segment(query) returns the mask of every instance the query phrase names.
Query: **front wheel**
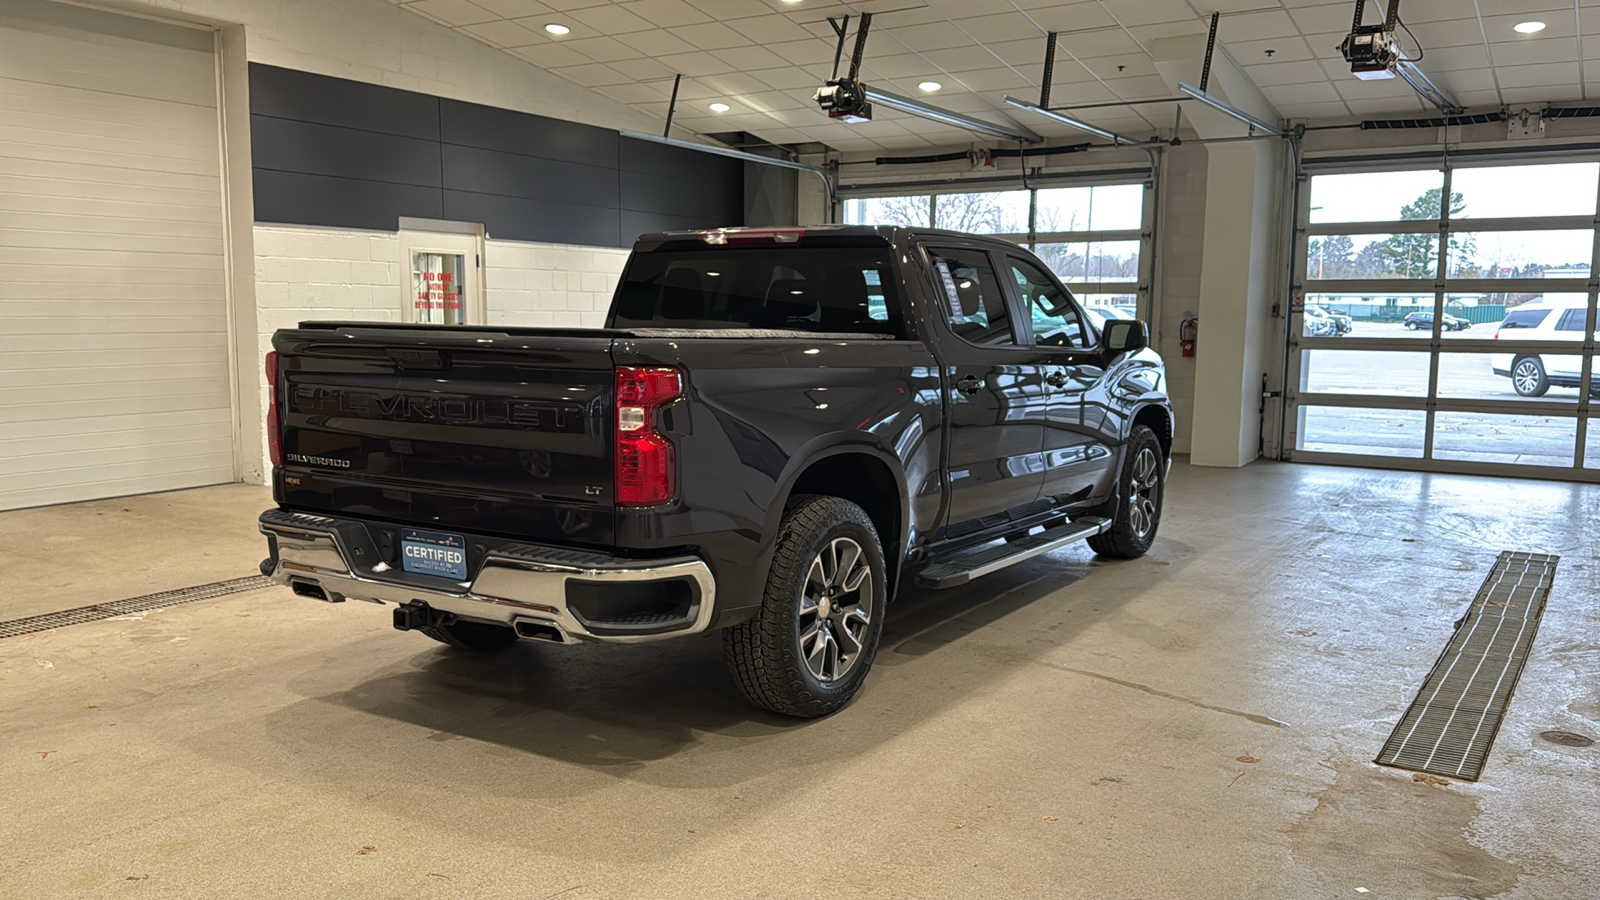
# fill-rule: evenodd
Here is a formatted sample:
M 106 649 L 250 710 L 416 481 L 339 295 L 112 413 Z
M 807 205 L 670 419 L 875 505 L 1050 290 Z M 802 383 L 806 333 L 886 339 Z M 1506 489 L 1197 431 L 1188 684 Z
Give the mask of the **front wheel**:
M 1550 386 L 1547 374 L 1540 358 L 1536 357 L 1520 357 L 1513 364 L 1511 377 L 1515 393 L 1525 397 L 1540 397 L 1546 394 Z
M 875 657 L 887 600 L 887 582 L 879 539 L 871 521 L 859 506 L 834 496 L 798 496 L 791 501 L 784 516 L 759 612 L 752 620 L 724 631 L 724 658 L 739 689 L 752 703 L 780 714 L 808 718 L 824 716 L 844 706 L 861 687 Z
M 1105 557 L 1129 559 L 1143 556 L 1153 544 L 1160 521 L 1164 497 L 1164 484 L 1166 469 L 1160 444 L 1152 430 L 1146 426 L 1136 425 L 1132 431 L 1117 482 L 1117 493 L 1113 524 L 1108 530 L 1087 540 L 1088 545 L 1098 554 Z
M 1419 326 L 1416 322 L 1406 322 L 1405 327 L 1409 330 L 1418 330 Z

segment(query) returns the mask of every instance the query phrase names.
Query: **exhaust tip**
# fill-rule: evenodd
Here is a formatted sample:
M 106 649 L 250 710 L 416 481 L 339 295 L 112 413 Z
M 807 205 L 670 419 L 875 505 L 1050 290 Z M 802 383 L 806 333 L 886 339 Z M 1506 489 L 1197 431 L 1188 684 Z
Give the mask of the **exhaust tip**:
M 566 639 L 561 630 L 552 624 L 528 620 L 520 620 L 515 623 L 515 631 L 520 637 L 556 643 L 565 643 Z
M 295 579 L 290 582 L 291 588 L 296 595 L 308 597 L 326 602 L 340 602 L 343 598 L 333 599 L 338 595 L 330 595 L 319 583 Z

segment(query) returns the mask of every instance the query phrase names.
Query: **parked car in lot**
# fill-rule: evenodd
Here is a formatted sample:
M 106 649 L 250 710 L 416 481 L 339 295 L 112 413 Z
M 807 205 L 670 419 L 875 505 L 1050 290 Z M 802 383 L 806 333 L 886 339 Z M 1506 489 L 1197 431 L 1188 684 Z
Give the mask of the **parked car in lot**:
M 1419 311 L 1408 314 L 1403 321 L 1404 326 L 1410 330 L 1431 330 L 1434 323 L 1433 311 Z M 1454 331 L 1465 330 L 1471 328 L 1471 321 L 1445 313 L 1442 317 L 1441 331 Z
M 268 428 L 276 506 L 259 518 L 270 552 L 261 570 L 300 595 L 337 603 L 350 598 L 393 604 L 393 624 L 461 649 L 492 650 L 518 641 L 635 643 L 722 629 L 725 662 L 751 702 L 789 716 L 820 717 L 849 702 L 872 664 L 891 599 L 912 587 L 948 588 L 1080 540 L 1105 557 L 1136 558 L 1151 548 L 1160 522 L 1174 429 L 1164 366 L 1140 321 L 1108 320 L 1096 336 L 1069 290 L 1032 254 L 1007 241 L 939 231 L 840 226 L 657 233 L 638 239 L 602 330 L 311 322 L 277 332 L 265 366 L 272 392 Z
M 1306 311 L 1308 315 L 1319 315 L 1332 321 L 1336 335 L 1340 336 L 1350 333 L 1353 329 L 1353 319 L 1350 315 L 1320 306 L 1306 305 Z
M 1570 341 L 1574 345 L 1567 354 L 1516 353 L 1489 354 L 1490 367 L 1495 374 L 1510 378 L 1516 394 L 1527 397 L 1544 396 L 1552 386 L 1577 387 L 1581 384 L 1582 348 L 1576 345 L 1583 341 L 1587 314 L 1587 297 L 1581 295 L 1570 299 L 1537 301 L 1510 309 L 1492 337 L 1498 340 L 1536 341 Z
M 1318 307 L 1306 306 L 1302 319 L 1302 335 L 1313 337 L 1334 337 L 1342 334 L 1338 322 L 1332 317 Z

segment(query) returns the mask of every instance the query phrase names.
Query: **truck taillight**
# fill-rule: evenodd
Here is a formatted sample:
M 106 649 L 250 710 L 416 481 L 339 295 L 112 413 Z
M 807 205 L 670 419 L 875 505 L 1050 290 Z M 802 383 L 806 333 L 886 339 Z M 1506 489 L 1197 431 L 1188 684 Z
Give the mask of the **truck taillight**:
M 265 357 L 265 373 L 269 388 L 269 404 L 267 418 L 267 435 L 271 464 L 276 467 L 283 465 L 282 439 L 280 418 L 279 377 L 279 354 L 275 351 L 269 351 Z
M 674 445 L 657 427 L 657 414 L 660 409 L 682 396 L 682 375 L 677 369 L 666 367 L 624 367 L 616 368 L 616 389 L 615 504 L 622 506 L 640 506 L 659 505 L 670 501 L 674 495 L 676 471 Z

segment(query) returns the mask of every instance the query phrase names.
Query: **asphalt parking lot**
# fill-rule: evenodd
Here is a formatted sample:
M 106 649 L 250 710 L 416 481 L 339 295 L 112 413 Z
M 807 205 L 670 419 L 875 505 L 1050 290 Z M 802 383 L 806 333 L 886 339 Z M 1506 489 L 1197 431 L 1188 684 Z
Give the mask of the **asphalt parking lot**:
M 1424 351 L 1386 351 L 1319 349 L 1307 351 L 1302 370 L 1301 422 L 1297 449 L 1330 452 L 1419 458 L 1423 455 L 1425 414 L 1420 411 L 1315 406 L 1314 393 L 1372 394 L 1386 396 L 1427 397 L 1430 355 Z M 1440 413 L 1436 414 L 1434 459 L 1560 466 L 1572 465 L 1577 418 L 1538 414 Z M 1576 388 L 1552 387 L 1542 399 L 1518 396 L 1509 378 L 1492 372 L 1489 353 L 1444 351 L 1440 358 L 1438 396 L 1450 399 L 1522 402 L 1533 400 L 1568 403 L 1576 409 L 1581 392 Z M 1414 338 L 1420 335 L 1396 323 L 1365 323 L 1358 320 L 1348 338 Z M 1442 333 L 1442 341 L 1491 338 L 1495 327 L 1479 325 L 1467 330 Z M 1586 442 L 1586 466 L 1600 469 L 1600 440 L 1592 434 Z

